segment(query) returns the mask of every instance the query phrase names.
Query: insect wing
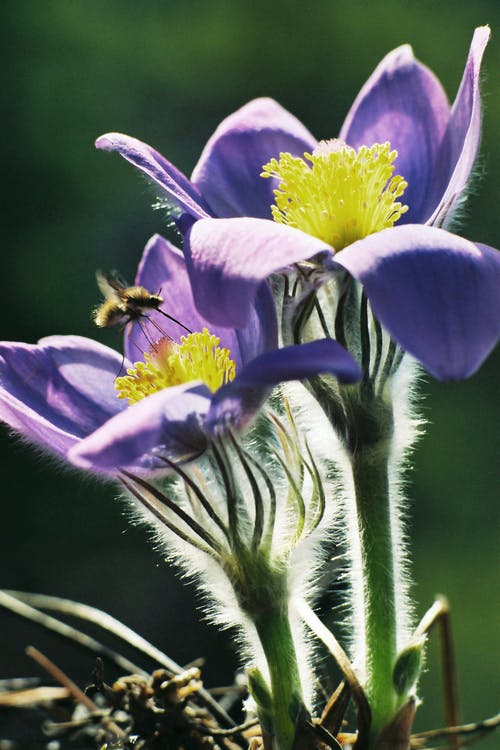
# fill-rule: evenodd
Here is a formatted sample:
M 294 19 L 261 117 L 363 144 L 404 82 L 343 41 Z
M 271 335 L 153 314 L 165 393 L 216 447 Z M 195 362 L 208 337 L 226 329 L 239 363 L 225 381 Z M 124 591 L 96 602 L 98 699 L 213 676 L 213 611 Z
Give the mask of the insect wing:
M 115 272 L 107 274 L 101 271 L 96 271 L 96 279 L 99 290 L 105 299 L 118 298 L 119 300 L 123 300 L 126 286 Z

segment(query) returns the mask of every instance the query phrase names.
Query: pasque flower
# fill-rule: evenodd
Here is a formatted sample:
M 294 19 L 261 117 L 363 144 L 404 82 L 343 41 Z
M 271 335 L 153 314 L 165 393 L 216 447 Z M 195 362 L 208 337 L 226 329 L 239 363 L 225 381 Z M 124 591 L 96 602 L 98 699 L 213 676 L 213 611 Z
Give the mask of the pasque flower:
M 410 47 L 405 45 L 386 55 L 359 93 L 341 129 L 338 141 L 320 143 L 292 116 L 271 99 L 259 99 L 249 103 L 222 122 L 208 142 L 190 180 L 147 145 L 121 134 L 107 134 L 96 141 L 99 148 L 118 151 L 157 184 L 167 198 L 178 226 L 185 235 L 184 249 L 197 307 L 211 322 L 245 327 L 258 286 L 269 275 L 310 258 L 334 274 L 344 270 L 362 283 L 374 313 L 395 341 L 440 379 L 466 378 L 476 370 L 497 341 L 500 323 L 500 261 L 497 251 L 479 243 L 472 243 L 444 230 L 460 203 L 477 154 L 481 128 L 479 77 L 482 56 L 489 37 L 489 28 L 480 26 L 475 32 L 459 90 L 452 107 L 434 74 L 414 58 Z M 351 212 L 344 213 L 342 186 L 351 187 Z M 370 222 L 364 219 L 382 204 L 388 209 Z M 320 195 L 338 195 L 338 201 L 321 203 Z M 330 173 L 319 168 L 328 161 Z M 321 193 L 319 174 L 326 180 Z M 363 200 L 352 204 L 364 189 Z M 317 184 L 311 193 L 307 180 Z M 364 171 L 363 164 L 371 160 L 371 167 Z M 309 220 L 315 211 L 318 222 Z
M 232 425 L 241 425 L 248 421 L 277 382 L 327 371 L 346 381 L 356 380 L 360 371 L 352 357 L 335 342 L 324 340 L 306 346 L 278 350 L 276 316 L 272 295 L 266 284 L 262 285 L 254 299 L 246 325 L 241 328 L 212 326 L 195 308 L 184 260 L 180 251 L 160 236 L 154 236 L 147 245 L 137 274 L 136 284 L 161 293 L 167 308 L 183 326 L 153 310 L 144 319 L 131 323 L 124 337 L 124 356 L 93 340 L 76 336 L 49 336 L 35 345 L 13 342 L 0 343 L 0 418 L 22 436 L 83 469 L 113 475 L 121 468 L 142 471 L 165 465 L 158 458 L 158 454 L 176 458 L 191 458 L 206 448 L 208 424 L 213 431 L 230 416 Z

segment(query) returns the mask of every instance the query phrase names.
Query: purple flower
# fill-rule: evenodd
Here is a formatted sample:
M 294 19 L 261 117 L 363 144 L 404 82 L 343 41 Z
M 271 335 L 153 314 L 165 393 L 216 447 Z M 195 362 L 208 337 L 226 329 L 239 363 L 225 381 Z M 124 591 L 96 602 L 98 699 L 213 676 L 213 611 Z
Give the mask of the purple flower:
M 189 459 L 199 454 L 207 447 L 208 432 L 224 424 L 228 417 L 238 426 L 243 426 L 253 415 L 274 385 L 283 380 L 298 379 L 320 372 L 330 372 L 345 382 L 352 382 L 360 376 L 358 365 L 337 343 L 328 340 L 277 350 L 277 329 L 274 303 L 267 284 L 262 284 L 254 297 L 245 326 L 238 328 L 210 326 L 210 334 L 220 339 L 221 346 L 215 349 L 217 357 L 225 350 L 236 378 L 215 390 L 206 386 L 201 373 L 195 381 L 189 368 L 183 377 L 172 378 L 173 360 L 161 358 L 171 350 L 182 351 L 182 347 L 172 343 L 184 335 L 188 342 L 198 335 L 205 336 L 200 352 L 208 360 L 204 347 L 209 334 L 190 334 L 158 311 L 151 311 L 146 318 L 133 323 L 124 336 L 125 357 L 100 343 L 77 336 L 51 336 L 34 345 L 12 342 L 0 343 L 0 418 L 18 434 L 80 468 L 94 472 L 113 475 L 121 468 L 137 471 L 153 470 L 162 464 L 157 454 L 176 459 Z M 195 308 L 189 280 L 182 254 L 162 237 L 154 236 L 147 245 L 137 275 L 136 284 L 162 294 L 166 310 L 194 333 L 209 327 L 207 321 Z M 131 369 L 131 374 L 118 377 L 125 369 Z M 131 362 L 141 360 L 134 371 Z M 136 402 L 127 406 L 126 398 Z
M 469 242 L 443 230 L 459 206 L 475 160 L 480 140 L 481 116 L 478 80 L 483 53 L 489 38 L 487 26 L 476 29 L 457 96 L 451 108 L 441 85 L 433 73 L 414 58 L 410 47 L 405 45 L 386 55 L 360 91 L 340 132 L 340 139 L 326 148 L 361 154 L 361 149 L 388 142 L 396 154 L 387 153 L 387 166 L 403 178 L 393 187 L 395 199 L 404 194 L 404 204 L 395 202 L 391 222 L 379 224 L 339 246 L 336 235 L 317 234 L 286 216 L 287 195 L 279 154 L 300 158 L 323 153 L 326 149 L 295 118 L 269 98 L 252 101 L 222 122 L 206 145 L 190 181 L 146 144 L 119 134 L 107 134 L 96 141 L 99 148 L 118 151 L 157 184 L 167 197 L 185 240 L 184 252 L 198 310 L 213 322 L 245 326 L 258 286 L 270 275 L 306 259 L 322 260 L 322 268 L 343 269 L 362 283 L 375 314 L 394 339 L 439 379 L 465 378 L 474 372 L 496 343 L 500 326 L 500 265 L 498 253 L 485 245 Z M 271 221 L 276 190 L 283 193 L 282 224 Z M 265 164 L 269 179 L 261 178 Z M 322 211 L 321 203 L 313 202 L 315 209 Z
M 408 44 L 394 50 L 383 59 L 360 91 L 341 129 L 339 138 L 354 147 L 389 141 L 398 154 L 394 168 L 409 182 L 405 197 L 411 208 L 401 222 L 442 224 L 446 216 L 459 200 L 469 178 L 479 144 L 481 116 L 478 80 L 482 58 L 490 33 L 488 27 L 479 27 L 475 32 L 457 96 L 451 109 L 440 82 L 429 69 L 416 60 Z M 222 122 L 207 143 L 189 179 L 160 154 L 143 142 L 121 133 L 107 133 L 96 140 L 97 148 L 117 152 L 139 169 L 160 189 L 175 213 L 197 219 L 212 217 L 225 218 L 244 216 L 271 218 L 271 206 L 274 201 L 273 182 L 260 179 L 261 167 L 283 151 L 299 157 L 316 147 L 319 143 L 298 120 L 272 99 L 262 98 L 249 102 Z

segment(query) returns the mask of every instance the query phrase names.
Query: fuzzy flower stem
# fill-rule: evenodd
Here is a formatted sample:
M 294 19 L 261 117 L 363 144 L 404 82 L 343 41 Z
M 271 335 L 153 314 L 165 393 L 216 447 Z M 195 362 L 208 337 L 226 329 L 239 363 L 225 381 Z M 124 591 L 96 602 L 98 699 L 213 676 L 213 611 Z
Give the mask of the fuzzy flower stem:
M 365 446 L 354 452 L 351 457 L 357 508 L 362 564 L 366 657 L 366 691 L 372 713 L 371 737 L 376 736 L 394 714 L 397 699 L 393 684 L 393 672 L 396 656 L 397 615 L 396 610 L 395 565 L 391 531 L 391 516 L 388 472 L 389 440 L 382 440 L 372 446 Z
M 258 635 L 264 651 L 269 670 L 271 685 L 273 726 L 276 750 L 291 750 L 296 730 L 296 725 L 302 701 L 301 685 L 295 650 L 287 608 L 278 606 L 271 610 L 267 610 L 262 616 L 254 619 Z

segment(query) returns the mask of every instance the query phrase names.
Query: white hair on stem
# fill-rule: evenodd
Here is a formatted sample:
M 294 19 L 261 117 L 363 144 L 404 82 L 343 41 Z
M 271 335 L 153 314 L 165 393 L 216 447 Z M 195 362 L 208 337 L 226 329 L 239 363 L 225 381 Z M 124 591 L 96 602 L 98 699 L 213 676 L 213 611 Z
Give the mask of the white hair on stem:
M 321 458 L 325 473 L 323 478 L 327 494 L 329 533 L 329 539 L 334 550 L 341 550 L 340 556 L 337 551 L 334 560 L 337 564 L 334 579 L 347 585 L 339 596 L 339 600 L 335 607 L 335 612 L 340 618 L 336 625 L 348 652 L 360 668 L 365 664 L 363 585 L 361 555 L 361 549 L 359 543 L 359 530 L 355 505 L 352 501 L 354 490 L 350 463 L 344 447 L 338 435 L 318 402 L 302 384 L 294 382 L 286 384 L 283 389 L 293 406 L 295 417 L 300 430 L 306 436 L 315 454 Z M 331 581 L 325 585 L 331 585 Z
M 334 471 L 327 472 L 323 478 L 329 494 L 331 534 L 329 538 L 346 552 L 343 557 L 343 577 L 348 583 L 348 589 L 343 595 L 343 603 L 335 609 L 342 619 L 336 624 L 361 681 L 366 679 L 365 607 L 363 590 L 362 553 L 352 470 L 348 455 L 334 428 L 315 398 L 299 383 L 292 383 L 282 387 L 293 406 L 296 421 L 317 455 L 322 457 L 322 465 L 334 466 Z M 417 383 L 422 371 L 414 359 L 405 355 L 394 374 L 386 381 L 387 397 L 392 405 L 394 421 L 388 470 L 391 517 L 391 537 L 394 559 L 395 601 L 397 613 L 397 652 L 407 645 L 411 636 L 414 615 L 409 596 L 411 578 L 408 569 L 409 558 L 406 525 L 408 506 L 405 493 L 405 473 L 413 447 L 421 433 L 424 420 L 418 417 L 415 410 Z M 388 343 L 387 338 L 384 345 L 386 352 Z
M 273 414 L 243 446 L 232 436 L 219 445 L 219 457 L 231 476 L 224 482 L 220 465 L 214 472 L 214 460 L 204 459 L 175 479 L 167 479 L 162 488 L 126 473 L 123 478 L 135 523 L 144 523 L 152 530 L 155 543 L 181 571 L 183 576 L 194 582 L 203 595 L 202 613 L 221 628 L 234 628 L 237 650 L 243 663 L 256 665 L 267 679 L 270 675 L 252 617 L 252 611 L 242 604 L 245 600 L 273 601 L 277 580 L 279 597 L 283 597 L 283 606 L 289 607 L 290 596 L 299 594 L 310 602 L 316 596 L 327 549 L 332 534 L 334 505 L 322 503 L 323 482 L 326 472 L 321 455 L 302 438 L 292 416 Z M 295 613 L 289 609 L 289 617 L 305 703 L 310 706 L 313 685 L 310 638 L 305 638 L 303 625 Z M 262 562 L 270 566 L 271 580 L 257 573 Z M 188 475 L 206 500 L 205 506 L 186 479 Z M 255 543 L 256 527 L 263 526 Z M 238 549 L 237 537 L 243 546 Z
M 406 524 L 408 513 L 408 501 L 405 490 L 406 480 L 406 472 L 410 468 L 409 461 L 416 442 L 422 434 L 425 421 L 416 413 L 416 402 L 418 394 L 418 382 L 423 373 L 418 363 L 410 355 L 406 354 L 389 384 L 394 416 L 394 427 L 389 465 L 389 475 L 392 543 L 394 552 L 395 590 L 396 609 L 398 615 L 397 647 L 399 652 L 408 644 L 414 628 L 414 612 L 409 591 L 412 583 L 409 568 L 409 554 Z

